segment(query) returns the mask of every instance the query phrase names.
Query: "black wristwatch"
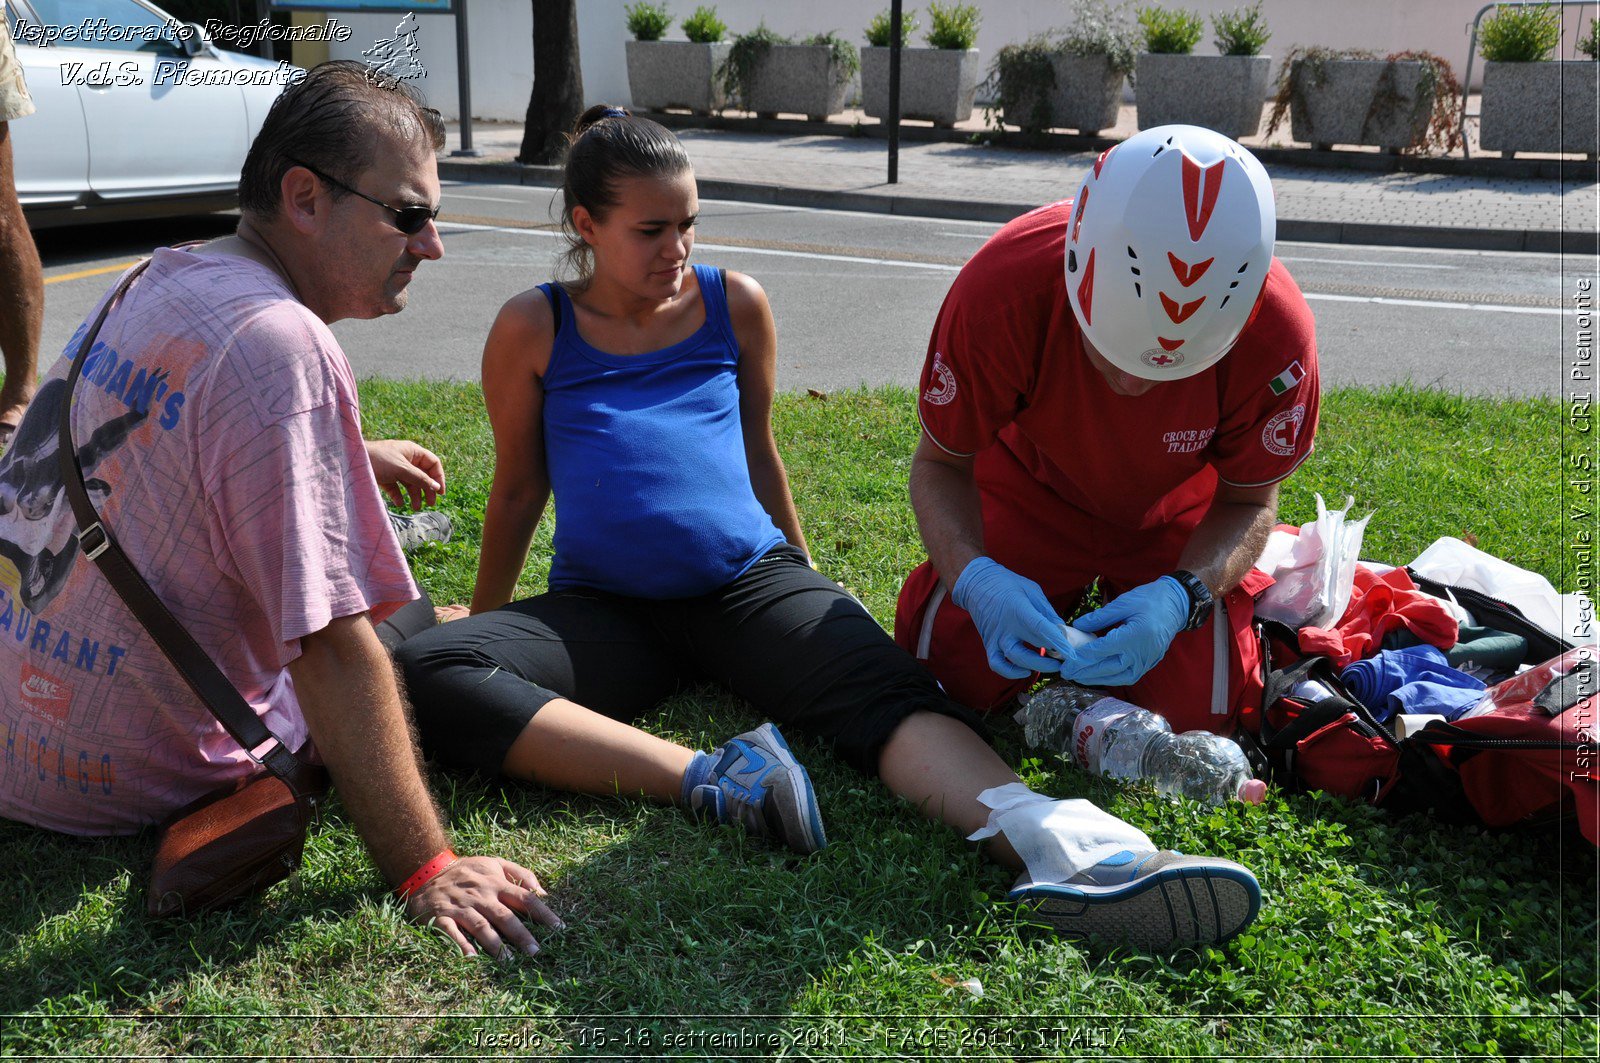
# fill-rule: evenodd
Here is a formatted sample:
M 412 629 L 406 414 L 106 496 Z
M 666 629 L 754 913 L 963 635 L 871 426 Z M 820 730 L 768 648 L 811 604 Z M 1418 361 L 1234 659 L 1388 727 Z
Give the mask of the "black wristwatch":
M 1178 570 L 1170 574 L 1187 591 L 1190 601 L 1190 607 L 1183 630 L 1187 631 L 1199 629 L 1210 617 L 1214 607 L 1214 596 L 1204 582 L 1191 572 L 1184 570 Z

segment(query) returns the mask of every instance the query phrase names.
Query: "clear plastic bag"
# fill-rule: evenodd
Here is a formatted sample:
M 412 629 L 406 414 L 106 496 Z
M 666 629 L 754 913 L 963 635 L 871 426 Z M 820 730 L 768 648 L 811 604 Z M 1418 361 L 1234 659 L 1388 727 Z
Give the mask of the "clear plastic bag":
M 1343 509 L 1329 510 L 1320 494 L 1316 496 L 1318 515 L 1316 521 L 1302 525 L 1298 536 L 1275 532 L 1255 567 L 1273 577 L 1276 582 L 1260 597 L 1255 610 L 1257 616 L 1277 621 L 1297 630 L 1304 627 L 1330 628 L 1336 625 L 1350 603 L 1354 574 L 1369 516 L 1353 522 L 1347 518 L 1354 499 L 1348 495 Z
M 1596 641 L 1597 633 L 1593 624 L 1594 606 L 1588 596 L 1580 592 L 1563 595 L 1544 577 L 1487 553 L 1455 537 L 1440 537 L 1408 566 L 1416 575 L 1448 585 L 1477 591 L 1515 607 L 1533 624 L 1574 643 L 1590 643 Z

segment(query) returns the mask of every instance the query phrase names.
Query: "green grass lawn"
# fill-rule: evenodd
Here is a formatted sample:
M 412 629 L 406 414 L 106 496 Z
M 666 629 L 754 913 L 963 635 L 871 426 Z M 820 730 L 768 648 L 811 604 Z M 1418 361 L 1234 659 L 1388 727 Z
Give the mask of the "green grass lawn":
M 568 925 L 535 960 L 465 960 L 443 938 L 403 920 L 336 801 L 296 878 L 241 910 L 173 925 L 143 917 L 149 838 L 85 842 L 0 823 L 9 870 L 0 880 L 0 1014 L 0 1055 L 301 1055 L 817 1057 L 838 1055 L 904 1058 L 1368 1056 L 1593 1058 L 1597 1050 L 1596 862 L 1593 848 L 1561 831 L 1491 833 L 1386 815 L 1324 797 L 1271 795 L 1263 806 L 1207 809 L 1104 783 L 1024 748 L 1009 724 L 997 741 L 1036 790 L 1094 799 L 1172 848 L 1234 857 L 1257 872 L 1267 897 L 1258 923 L 1230 946 L 1162 957 L 1082 948 L 1025 923 L 1002 903 L 1009 876 L 811 743 L 795 743 L 817 782 L 832 845 L 807 859 L 631 801 L 574 797 L 445 774 L 434 779 L 461 851 L 502 855 L 536 869 Z M 1484 549 L 1566 583 L 1559 404 L 1547 401 L 1489 401 L 1410 390 L 1329 392 L 1316 453 L 1285 488 L 1282 518 L 1297 523 L 1314 517 L 1313 491 L 1374 511 L 1363 556 L 1407 562 L 1439 535 L 1473 534 Z M 917 428 L 909 392 L 887 390 L 780 399 L 774 416 L 801 513 L 818 561 L 888 623 L 900 577 L 922 557 L 904 488 Z M 419 577 L 441 603 L 468 596 L 493 454 L 476 387 L 371 381 L 362 386 L 368 437 L 412 436 L 446 456 L 456 540 L 414 558 Z M 643 726 L 704 748 L 756 722 L 746 705 L 706 691 L 672 700 Z M 542 528 L 521 591 L 541 589 L 551 539 Z M 981 997 L 952 983 L 981 980 Z

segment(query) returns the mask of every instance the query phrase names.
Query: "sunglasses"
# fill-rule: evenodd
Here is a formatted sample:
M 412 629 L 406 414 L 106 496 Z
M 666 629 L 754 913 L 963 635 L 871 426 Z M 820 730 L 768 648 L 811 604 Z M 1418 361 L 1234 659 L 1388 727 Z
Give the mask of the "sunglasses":
M 437 217 L 441 208 L 430 208 L 419 205 L 396 207 L 361 192 L 328 175 L 317 168 L 297 159 L 289 158 L 290 162 L 308 170 L 325 182 L 379 206 L 393 213 L 392 225 L 405 235 L 414 235 Z

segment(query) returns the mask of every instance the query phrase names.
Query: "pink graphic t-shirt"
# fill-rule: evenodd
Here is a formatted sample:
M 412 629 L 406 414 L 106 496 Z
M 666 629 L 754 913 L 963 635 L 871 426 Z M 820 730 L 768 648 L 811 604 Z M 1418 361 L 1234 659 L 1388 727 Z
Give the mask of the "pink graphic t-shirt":
M 75 389 L 73 437 L 90 494 L 106 526 L 157 593 L 281 740 L 297 749 L 308 734 L 286 666 L 300 654 L 299 640 L 338 618 L 369 611 L 378 622 L 417 595 L 364 451 L 354 375 L 327 326 L 298 301 L 277 274 L 247 259 L 162 248 L 103 326 Z M 74 834 L 131 833 L 210 791 L 260 770 L 196 698 L 79 546 L 58 466 L 57 426 L 67 373 L 87 325 L 80 328 L 44 382 L 0 464 L 0 816 Z

